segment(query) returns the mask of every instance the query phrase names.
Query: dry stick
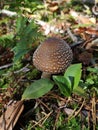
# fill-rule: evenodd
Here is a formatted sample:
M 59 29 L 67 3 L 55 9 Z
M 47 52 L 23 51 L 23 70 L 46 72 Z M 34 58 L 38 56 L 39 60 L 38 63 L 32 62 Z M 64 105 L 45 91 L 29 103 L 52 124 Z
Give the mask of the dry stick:
M 56 125 L 60 114 L 60 110 L 59 108 L 57 114 L 56 118 L 53 129 L 54 130 L 56 129 Z
M 2 9 L 4 10 L 0 10 L 0 14 L 3 14 L 9 17 L 18 16 L 16 12 L 13 12 L 8 10 Z
M 88 115 L 88 129 L 90 130 L 90 117 L 91 115 L 89 110 Z
M 15 74 L 22 72 L 27 72 L 31 70 L 27 68 L 29 65 L 28 63 L 27 65 L 20 69 L 21 70 L 14 71 L 14 75 Z
M 51 115 L 52 112 L 49 112 L 48 114 L 44 114 L 45 116 L 39 120 L 40 120 L 37 122 L 33 120 L 34 123 L 35 123 L 32 127 L 33 128 L 38 125 L 43 128 L 42 126 L 49 116 Z M 42 122 L 42 123 L 41 122 Z M 41 123 L 41 124 L 40 124 Z
M 52 113 L 54 111 L 52 111 L 47 114 L 43 112 L 42 113 L 47 117 L 43 120 L 42 124 L 46 123 L 45 122 Z
M 60 96 L 53 93 L 49 93 L 52 95 L 49 95 L 49 97 L 58 99 L 62 101 L 65 101 L 65 98 L 60 97 Z
M 43 102 L 39 99 L 36 100 L 43 105 L 43 106 L 47 108 L 47 110 L 51 111 L 50 110 L 49 107 Z
M 5 117 L 4 108 L 2 110 L 3 115 L 2 113 L 3 117 L 2 126 L 3 126 L 3 130 L 6 130 L 6 121 Z
M 98 123 L 98 99 L 97 97 L 96 104 L 96 123 Z
M 78 41 L 77 37 L 73 34 L 72 33 L 70 29 L 68 28 L 67 27 L 67 32 L 73 41 L 73 42 L 77 42 Z
M 79 110 L 76 111 L 75 109 L 72 114 L 68 117 L 68 120 L 70 120 L 70 119 L 75 117 L 79 114 L 85 103 L 85 98 L 82 104 L 79 109 Z
M 96 98 L 95 100 L 96 93 L 94 91 L 92 99 L 92 113 L 93 125 L 93 130 L 97 129 L 96 128 Z
M 3 69 L 5 69 L 13 65 L 13 63 L 11 63 L 6 65 L 0 66 L 0 70 Z
M 52 112 L 49 112 L 48 114 L 46 114 L 44 112 L 42 112 L 45 116 L 39 120 L 38 122 L 33 120 L 33 121 L 35 124 L 32 126 L 33 129 L 35 126 L 39 125 L 39 127 L 44 128 L 42 126 L 47 119 L 51 115 Z M 34 111 L 35 107 L 37 107 L 40 103 L 44 106 L 50 111 L 50 109 L 48 108 L 48 106 L 43 103 L 40 99 L 37 99 L 37 105 L 35 105 L 35 107 L 33 108 Z M 31 112 L 32 112 L 32 110 L 29 111 L 24 117 L 26 117 L 29 114 L 30 115 Z M 41 123 L 42 122 L 42 123 Z M 40 124 L 41 123 L 41 124 Z
M 12 72 L 15 74 L 22 72 L 26 72 L 30 71 L 30 69 L 26 68 L 30 65 L 28 64 L 19 70 Z M 5 66 L 0 66 L 0 69 L 5 69 L 9 67 L 14 65 L 12 62 L 11 64 L 3 65 Z M 3 74 L 3 77 L 5 75 L 9 75 L 10 73 L 9 71 L 7 74 Z
M 38 125 L 39 127 L 43 128 L 41 124 L 40 125 L 40 121 L 38 122 L 34 120 L 31 122 L 36 123 L 31 127 L 33 128 Z

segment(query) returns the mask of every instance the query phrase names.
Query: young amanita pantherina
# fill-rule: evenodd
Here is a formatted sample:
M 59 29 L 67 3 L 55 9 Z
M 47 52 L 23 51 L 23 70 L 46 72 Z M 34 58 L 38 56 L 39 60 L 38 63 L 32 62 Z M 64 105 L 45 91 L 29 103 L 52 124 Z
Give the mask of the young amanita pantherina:
M 43 78 L 47 78 L 51 76 L 51 74 L 58 74 L 64 72 L 71 63 L 73 58 L 72 50 L 71 49 L 69 45 L 63 40 L 59 38 L 54 37 L 50 37 L 48 38 L 42 43 L 41 43 L 35 51 L 33 55 L 33 63 L 35 67 L 39 70 L 43 72 L 41 77 Z

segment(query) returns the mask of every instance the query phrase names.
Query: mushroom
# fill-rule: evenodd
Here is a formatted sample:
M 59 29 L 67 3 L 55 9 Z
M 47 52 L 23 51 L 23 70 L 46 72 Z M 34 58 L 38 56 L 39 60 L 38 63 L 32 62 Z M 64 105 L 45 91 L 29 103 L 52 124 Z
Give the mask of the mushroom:
M 41 43 L 35 51 L 33 55 L 33 63 L 35 67 L 39 70 L 43 72 L 41 78 L 48 78 L 52 75 L 50 74 L 58 74 L 64 72 L 71 63 L 73 58 L 72 50 L 71 49 L 69 45 L 63 40 L 59 38 L 55 37 L 50 37 L 47 39 L 42 43 Z

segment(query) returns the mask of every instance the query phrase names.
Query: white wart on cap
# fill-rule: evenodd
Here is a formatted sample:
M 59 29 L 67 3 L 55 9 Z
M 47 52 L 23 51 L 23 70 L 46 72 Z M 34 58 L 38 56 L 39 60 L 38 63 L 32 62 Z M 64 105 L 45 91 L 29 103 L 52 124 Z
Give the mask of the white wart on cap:
M 33 63 L 36 68 L 44 73 L 53 74 L 57 74 L 65 71 L 70 64 L 71 64 L 73 57 L 72 51 L 69 45 L 63 40 L 59 38 L 53 37 L 51 37 L 47 39 L 42 43 L 40 44 L 36 50 L 33 55 Z M 43 75 L 42 77 L 44 77 Z

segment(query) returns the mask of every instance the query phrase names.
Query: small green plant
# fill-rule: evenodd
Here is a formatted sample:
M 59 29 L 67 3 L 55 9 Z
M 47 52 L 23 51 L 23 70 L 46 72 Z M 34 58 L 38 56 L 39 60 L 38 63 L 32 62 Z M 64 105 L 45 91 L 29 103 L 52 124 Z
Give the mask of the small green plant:
M 16 27 L 16 37 L 15 35 L 16 39 L 15 37 L 16 41 L 16 45 L 13 49 L 13 50 L 15 54 L 14 58 L 14 62 L 19 61 L 24 55 L 25 54 L 32 49 L 32 44 L 33 44 L 37 41 L 35 40 L 39 41 L 37 40 L 42 38 L 41 32 L 40 34 L 38 27 L 33 20 L 30 22 L 29 22 L 27 18 L 20 16 L 17 21 L 16 24 L 17 22 Z
M 26 125 L 26 130 L 32 130 L 32 123 L 30 121 L 28 125 Z
M 61 92 L 64 96 L 70 97 L 72 93 L 76 93 L 75 92 L 78 94 L 83 94 L 84 92 L 84 90 L 80 87 L 78 86 L 81 78 L 81 72 L 82 70 L 81 69 L 82 65 L 80 64 L 74 64 L 69 67 L 68 68 L 64 74 L 64 76 L 53 76 L 53 79 L 58 86 Z
M 53 76 L 53 78 L 55 82 L 58 86 L 61 92 L 64 96 L 70 97 L 73 92 L 76 93 L 74 92 L 78 93 L 82 93 L 82 94 L 84 93 L 83 89 L 78 86 L 81 76 L 81 66 L 82 68 L 81 64 L 73 64 L 75 65 L 71 65 L 66 71 L 64 75 L 65 76 Z M 32 99 L 40 97 L 45 94 L 49 91 L 51 90 L 54 85 L 54 82 L 48 79 L 41 79 L 39 80 L 38 80 L 31 84 L 31 86 L 26 89 L 22 96 L 22 99 Z
M 98 96 L 98 68 L 97 67 L 93 68 L 92 67 L 88 67 L 87 71 L 89 72 L 89 73 L 86 77 L 85 81 L 82 81 L 80 85 L 83 86 L 84 86 L 85 92 L 86 90 L 89 94 L 88 98 L 89 98 L 90 101 L 91 99 L 92 109 L 92 118 L 93 128 L 94 130 L 97 129 L 96 114 L 97 109 L 96 105 L 96 101 Z
M 40 97 L 47 93 L 47 92 L 51 90 L 54 85 L 54 84 L 51 80 L 47 79 L 40 79 L 38 80 L 33 83 L 32 83 L 30 87 L 27 87 L 22 96 L 22 99 L 35 99 Z
M 80 121 L 75 118 L 72 119 L 67 122 L 69 123 L 66 123 L 66 125 L 60 129 L 62 130 L 66 129 L 67 130 L 80 130 L 81 128 Z
M 98 68 L 94 68 L 88 67 L 87 71 L 88 69 L 88 72 L 90 72 L 86 79 L 85 84 L 87 85 L 86 88 L 93 91 L 96 91 L 97 95 L 98 93 Z
M 87 70 L 89 74 L 86 76 L 85 80 L 81 80 L 80 85 L 82 88 L 83 86 L 85 91 L 89 91 L 91 96 L 93 92 L 97 92 L 95 93 L 98 94 L 98 68 L 96 68 L 88 67 Z

